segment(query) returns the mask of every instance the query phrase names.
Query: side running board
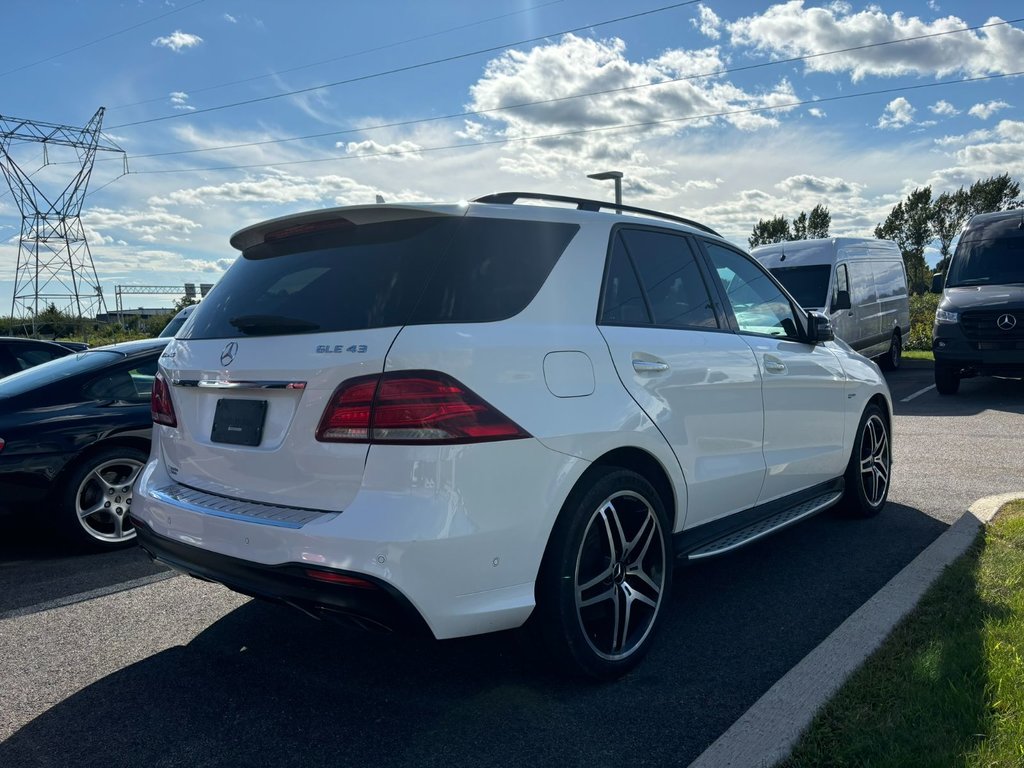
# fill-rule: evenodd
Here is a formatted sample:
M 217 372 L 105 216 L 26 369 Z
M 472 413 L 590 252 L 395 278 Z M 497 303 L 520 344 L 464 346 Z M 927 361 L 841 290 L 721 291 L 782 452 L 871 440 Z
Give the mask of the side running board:
M 701 546 L 685 555 L 688 560 L 697 560 L 722 554 L 752 542 L 786 527 L 825 509 L 837 502 L 842 495 L 842 491 L 829 491 L 790 508 L 769 516 L 738 530 L 733 531 Z

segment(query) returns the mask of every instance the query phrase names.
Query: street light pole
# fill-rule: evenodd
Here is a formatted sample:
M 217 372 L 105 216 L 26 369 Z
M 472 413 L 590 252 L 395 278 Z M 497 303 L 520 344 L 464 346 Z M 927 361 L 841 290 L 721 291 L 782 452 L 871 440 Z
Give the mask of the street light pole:
M 622 205 L 622 192 L 621 181 L 624 174 L 620 171 L 607 171 L 593 174 L 588 174 L 588 178 L 599 180 L 614 180 L 615 188 L 615 202 L 617 207 Z M 617 209 L 616 213 L 621 213 L 621 209 Z

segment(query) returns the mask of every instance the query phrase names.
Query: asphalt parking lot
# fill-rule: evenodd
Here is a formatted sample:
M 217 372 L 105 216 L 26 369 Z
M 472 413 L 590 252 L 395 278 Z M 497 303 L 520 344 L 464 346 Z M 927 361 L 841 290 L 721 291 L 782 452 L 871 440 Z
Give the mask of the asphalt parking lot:
M 315 765 L 429 766 L 434 765 L 687 765 L 737 719 L 760 695 L 949 526 L 978 497 L 1019 490 L 1024 484 L 1024 454 L 1018 447 L 1024 428 L 1024 382 L 990 379 L 966 380 L 955 398 L 936 395 L 928 363 L 913 363 L 889 377 L 896 407 L 894 476 L 889 505 L 878 518 L 860 522 L 828 513 L 724 558 L 678 571 L 669 619 L 651 655 L 635 674 L 609 686 L 569 682 L 554 676 L 516 632 L 441 643 L 372 635 L 313 621 L 293 611 L 248 600 L 216 586 L 169 575 L 137 551 L 72 558 L 50 544 L 41 525 L 28 518 L 0 523 L 0 765 L 164 766 Z

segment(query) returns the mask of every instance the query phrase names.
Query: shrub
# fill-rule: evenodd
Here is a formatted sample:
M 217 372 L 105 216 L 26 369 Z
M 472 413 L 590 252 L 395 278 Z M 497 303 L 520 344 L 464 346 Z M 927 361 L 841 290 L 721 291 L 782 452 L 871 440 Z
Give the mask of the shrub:
M 910 296 L 910 316 L 911 328 L 904 344 L 905 349 L 913 350 L 932 351 L 932 332 L 935 314 L 941 295 L 932 293 L 924 293 Z

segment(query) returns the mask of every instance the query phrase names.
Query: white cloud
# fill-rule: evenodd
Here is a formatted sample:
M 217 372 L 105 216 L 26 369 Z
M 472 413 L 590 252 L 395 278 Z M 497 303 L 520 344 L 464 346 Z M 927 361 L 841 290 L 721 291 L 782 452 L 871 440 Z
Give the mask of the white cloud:
M 632 60 L 627 57 L 625 43 L 619 39 L 596 40 L 567 35 L 558 42 L 523 51 L 512 50 L 487 63 L 484 76 L 470 88 L 472 100 L 467 109 L 485 111 L 473 125 L 473 136 L 482 140 L 494 137 L 517 140 L 506 152 L 517 157 L 503 168 L 528 175 L 550 176 L 565 169 L 609 161 L 642 165 L 641 147 L 645 142 L 675 136 L 682 132 L 727 124 L 746 132 L 778 125 L 777 112 L 798 99 L 786 79 L 752 92 L 717 78 L 670 81 L 724 67 L 717 48 L 698 50 L 667 50 L 654 59 Z M 635 126 L 627 131 L 606 130 L 618 125 Z M 649 179 L 654 175 L 648 167 L 639 170 Z M 596 93 L 593 97 L 570 98 L 580 93 Z M 515 105 L 543 102 L 519 109 Z
M 1009 104 L 1003 101 L 990 101 L 986 103 L 980 103 L 973 106 L 968 110 L 968 114 L 983 120 L 987 119 L 997 112 L 1003 109 L 1010 108 Z
M 774 186 L 790 195 L 803 194 L 809 194 L 817 196 L 832 196 L 858 193 L 864 189 L 864 185 L 850 182 L 838 177 L 824 177 L 807 174 L 801 174 L 786 178 Z
M 717 40 L 720 36 L 721 19 L 709 8 L 702 4 L 698 6 L 699 15 L 699 19 L 692 19 L 691 24 L 707 37 Z
M 898 97 L 890 102 L 887 106 L 883 114 L 879 119 L 877 127 L 883 129 L 899 129 L 907 126 L 913 123 L 913 116 L 916 110 L 905 97 Z
M 237 18 L 226 12 L 223 15 L 223 19 L 228 22 L 233 24 L 237 24 Z
M 812 116 L 816 118 L 822 118 L 826 117 L 827 113 L 823 110 L 819 108 L 814 107 L 808 109 L 808 113 Z
M 751 46 L 758 50 L 785 57 L 802 56 L 888 41 L 967 29 L 969 24 L 952 15 L 929 22 L 897 12 L 887 16 L 876 4 L 853 14 L 849 5 L 837 4 L 823 8 L 806 8 L 803 0 L 789 0 L 772 6 L 762 14 L 745 17 L 724 25 L 730 33 L 733 45 Z M 940 77 L 956 73 L 974 76 L 1015 72 L 1024 56 L 1024 30 L 1006 25 L 916 40 L 907 43 L 877 46 L 844 53 L 807 59 L 804 66 L 811 72 L 848 72 L 855 82 L 869 76 L 888 77 L 910 75 Z M 989 23 L 1002 20 L 994 16 Z
M 194 47 L 199 45 L 203 42 L 202 38 L 196 35 L 176 30 L 171 35 L 155 38 L 150 44 L 157 47 L 165 47 L 176 52 L 180 52 L 184 49 Z
M 371 140 L 365 140 L 360 142 L 336 142 L 335 147 L 344 149 L 349 155 L 358 156 L 367 156 L 367 159 L 388 160 L 398 160 L 423 159 L 418 153 L 422 150 L 421 146 L 411 141 L 404 141 L 392 144 L 384 144 Z
M 940 100 L 929 107 L 929 110 L 935 114 L 945 116 L 954 116 L 961 113 L 952 104 L 944 100 Z
M 171 92 L 169 95 L 172 106 L 177 110 L 193 111 L 196 108 L 188 103 L 189 96 L 186 92 L 178 92 Z

